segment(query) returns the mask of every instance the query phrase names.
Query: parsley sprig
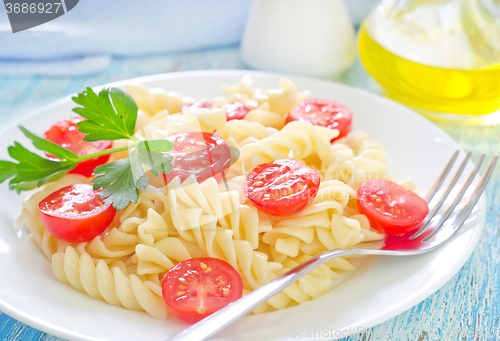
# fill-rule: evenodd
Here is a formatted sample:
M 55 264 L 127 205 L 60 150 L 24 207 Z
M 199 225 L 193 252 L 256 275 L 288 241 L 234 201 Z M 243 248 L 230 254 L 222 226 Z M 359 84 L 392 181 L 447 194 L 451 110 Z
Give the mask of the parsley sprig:
M 18 193 L 32 189 L 61 178 L 82 161 L 117 152 L 129 150 L 129 157 L 102 165 L 96 168 L 94 172 L 96 176 L 91 182 L 95 189 L 103 189 L 100 195 L 107 204 L 111 204 L 118 210 L 124 209 L 130 202 L 138 203 L 139 189 L 144 190 L 148 184 L 148 179 L 143 164 L 154 176 L 158 176 L 160 172 L 165 174 L 171 172 L 171 162 L 173 157 L 166 153 L 173 148 L 173 144 L 165 140 L 139 140 L 134 136 L 134 132 L 138 109 L 134 99 L 118 88 L 103 89 L 97 95 L 90 87 L 71 99 L 80 106 L 72 110 L 87 119 L 77 123 L 79 131 L 86 134 L 83 141 L 90 141 L 127 139 L 131 142 L 126 146 L 114 148 L 82 156 L 77 155 L 70 151 L 32 132 L 19 124 L 19 128 L 38 150 L 54 156 L 58 159 L 44 157 L 30 151 L 17 142 L 8 148 L 8 153 L 15 161 L 0 160 L 0 183 L 10 179 L 9 189 L 14 190 Z

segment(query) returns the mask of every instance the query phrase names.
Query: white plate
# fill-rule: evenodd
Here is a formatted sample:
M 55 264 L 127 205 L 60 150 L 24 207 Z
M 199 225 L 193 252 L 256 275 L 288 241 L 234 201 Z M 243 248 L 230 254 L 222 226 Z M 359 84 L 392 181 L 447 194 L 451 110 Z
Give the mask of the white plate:
M 411 257 L 376 257 L 356 271 L 348 281 L 320 298 L 284 310 L 261 315 L 247 316 L 219 335 L 220 339 L 261 340 L 331 339 L 347 336 L 390 319 L 417 304 L 439 289 L 463 266 L 478 242 L 485 216 L 485 201 L 483 197 L 467 222 L 464 231 L 446 246 L 429 254 Z M 0 310 L 31 326 L 64 338 L 87 340 L 101 339 L 112 340 L 162 340 L 188 326 L 174 318 L 157 320 L 144 313 L 132 311 L 94 299 L 56 280 L 49 263 L 28 236 L 26 230 L 13 228 L 14 220 L 21 210 L 21 197 L 11 192 L 4 183 L 0 188 Z M 354 129 L 361 129 L 384 145 L 388 153 L 390 171 L 399 178 L 411 177 L 424 192 L 458 146 L 448 135 L 425 119 L 401 105 L 358 89 L 330 82 L 299 77 L 289 77 L 302 90 L 310 90 L 315 97 L 337 100 L 348 106 L 354 112 Z M 120 87 L 132 81 L 151 87 L 161 87 L 194 97 L 214 97 L 221 94 L 221 83 L 234 84 L 245 74 L 251 74 L 260 88 L 277 88 L 279 76 L 273 74 L 247 71 L 202 71 L 151 76 L 113 84 Z M 66 97 L 22 123 L 40 134 L 57 120 L 70 115 L 74 104 Z M 29 144 L 17 128 L 13 127 L 0 134 L 0 159 L 9 159 L 5 148 L 15 140 Z

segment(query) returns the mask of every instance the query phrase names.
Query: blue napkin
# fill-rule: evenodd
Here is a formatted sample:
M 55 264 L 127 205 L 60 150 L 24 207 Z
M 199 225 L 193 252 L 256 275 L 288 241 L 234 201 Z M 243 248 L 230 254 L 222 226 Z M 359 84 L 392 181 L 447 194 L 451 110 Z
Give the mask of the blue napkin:
M 122 0 L 118 1 L 82 0 L 72 10 L 48 23 L 20 32 L 12 33 L 4 6 L 0 6 L 0 74 L 80 75 L 102 71 L 109 65 L 111 56 L 133 56 L 177 52 L 238 44 L 240 40 L 252 1 L 248 0 Z M 373 0 L 350 0 L 345 2 L 350 9 L 363 8 L 356 5 L 364 3 L 373 4 Z

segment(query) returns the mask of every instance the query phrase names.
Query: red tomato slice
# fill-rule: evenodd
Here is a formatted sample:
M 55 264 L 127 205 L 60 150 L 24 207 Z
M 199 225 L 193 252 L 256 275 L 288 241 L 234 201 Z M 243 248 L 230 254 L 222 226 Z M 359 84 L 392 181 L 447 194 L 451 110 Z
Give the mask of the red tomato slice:
M 250 107 L 238 102 L 234 102 L 232 103 L 225 103 L 224 105 L 226 112 L 227 121 L 235 119 L 243 119 L 246 115 L 251 110 Z M 206 108 L 211 109 L 215 103 L 211 102 L 206 102 L 198 101 L 193 103 L 187 104 L 183 104 L 181 107 L 181 111 L 184 112 L 195 109 Z
M 251 108 L 239 102 L 236 102 L 232 103 L 225 103 L 225 105 L 227 121 L 237 119 L 244 119 L 244 117 L 250 112 Z
M 225 141 L 219 136 L 215 134 L 195 132 L 189 133 L 178 133 L 168 136 L 166 139 L 174 144 L 174 148 L 168 153 L 174 157 L 172 164 L 172 170 L 169 174 L 164 174 L 165 181 L 170 182 L 175 176 L 179 176 L 182 182 L 192 175 L 195 175 L 199 183 L 213 176 L 219 181 L 222 179 L 222 172 L 230 165 L 231 157 L 230 149 Z
M 100 141 L 92 142 L 82 141 L 85 134 L 81 133 L 78 129 L 77 123 L 85 119 L 82 117 L 69 117 L 57 122 L 44 134 L 44 138 L 65 148 L 80 156 L 81 156 L 109 149 L 112 147 L 112 141 Z M 109 160 L 110 155 L 106 155 L 87 160 L 81 162 L 73 169 L 68 173 L 77 173 L 88 177 L 91 176 L 96 167 L 105 163 Z M 49 157 L 56 158 L 49 154 L 45 154 Z
M 305 166 L 302 162 L 292 159 L 281 159 L 271 163 L 259 165 L 248 175 L 244 188 L 244 193 L 250 201 L 260 209 L 269 214 L 277 216 L 285 216 L 292 215 L 300 211 L 309 206 L 316 196 L 320 185 L 320 175 L 314 170 Z
M 91 240 L 109 227 L 116 213 L 116 209 L 109 205 L 106 205 L 99 195 L 100 190 L 95 191 L 92 186 L 84 184 L 77 184 L 62 188 L 54 192 L 41 201 L 38 206 L 41 219 L 48 231 L 57 238 L 71 242 L 81 242 Z
M 182 104 L 181 107 L 181 112 L 184 112 L 192 110 L 201 109 L 210 109 L 213 107 L 214 103 L 209 101 L 203 102 L 205 101 L 195 101 L 197 102 Z
M 323 99 L 306 99 L 293 109 L 291 111 L 287 118 L 286 123 L 293 121 L 307 121 L 315 125 L 320 125 L 332 129 L 339 129 L 339 136 L 331 140 L 331 142 L 342 137 L 344 137 L 352 130 L 352 112 L 345 106 L 337 102 Z
M 184 321 L 191 323 L 195 323 L 228 305 L 228 304 L 242 297 L 243 285 L 242 278 L 236 270 L 228 263 L 219 259 L 213 258 L 195 258 L 180 262 L 168 271 L 165 275 L 162 282 L 162 291 L 163 297 L 167 305 L 174 315 Z
M 357 202 L 360 213 L 366 215 L 372 227 L 380 232 L 391 235 L 396 235 L 403 234 L 415 228 L 422 222 L 429 212 L 429 208 L 426 201 L 416 194 L 393 182 L 380 179 L 373 179 L 364 182 L 358 189 L 357 194 Z

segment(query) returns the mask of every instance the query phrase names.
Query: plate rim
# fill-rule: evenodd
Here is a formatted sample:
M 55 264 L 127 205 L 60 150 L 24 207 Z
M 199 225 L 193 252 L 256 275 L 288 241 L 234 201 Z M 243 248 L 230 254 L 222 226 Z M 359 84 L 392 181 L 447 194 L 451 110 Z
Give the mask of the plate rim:
M 386 97 L 346 84 L 330 80 L 279 73 L 262 71 L 238 69 L 225 69 L 221 70 L 201 70 L 170 72 L 125 79 L 92 87 L 95 90 L 113 86 L 122 88 L 129 83 L 141 84 L 153 81 L 181 78 L 215 76 L 243 76 L 248 75 L 258 77 L 283 77 L 299 81 L 310 81 L 325 84 L 333 84 L 345 88 L 362 96 L 367 96 L 394 106 L 410 115 L 433 128 L 449 139 L 462 154 L 464 150 L 443 129 L 411 109 Z M 438 282 L 429 290 L 424 292 L 421 291 L 411 299 L 391 310 L 390 313 L 371 320 L 364 328 L 369 329 L 397 316 L 415 306 L 439 290 L 457 274 L 471 256 L 475 249 L 482 234 L 486 217 L 486 203 L 485 194 L 483 193 L 478 203 L 479 212 L 478 214 L 479 220 L 475 228 L 475 232 L 466 253 L 453 263 L 452 270 L 448 271 L 446 276 L 442 276 Z M 29 326 L 62 338 L 78 340 L 101 340 L 101 339 L 79 333 L 40 319 L 18 309 L 0 298 L 0 311 L 13 318 Z M 0 129 L 0 136 L 14 128 L 19 124 L 70 101 L 74 94 L 46 104 L 29 114 L 8 124 Z M 353 330 L 352 334 L 342 335 L 333 339 L 343 338 L 353 334 Z M 315 338 L 302 337 L 301 340 L 315 340 Z M 343 329 L 350 329 L 350 325 Z M 470 160 L 467 165 L 472 165 Z

